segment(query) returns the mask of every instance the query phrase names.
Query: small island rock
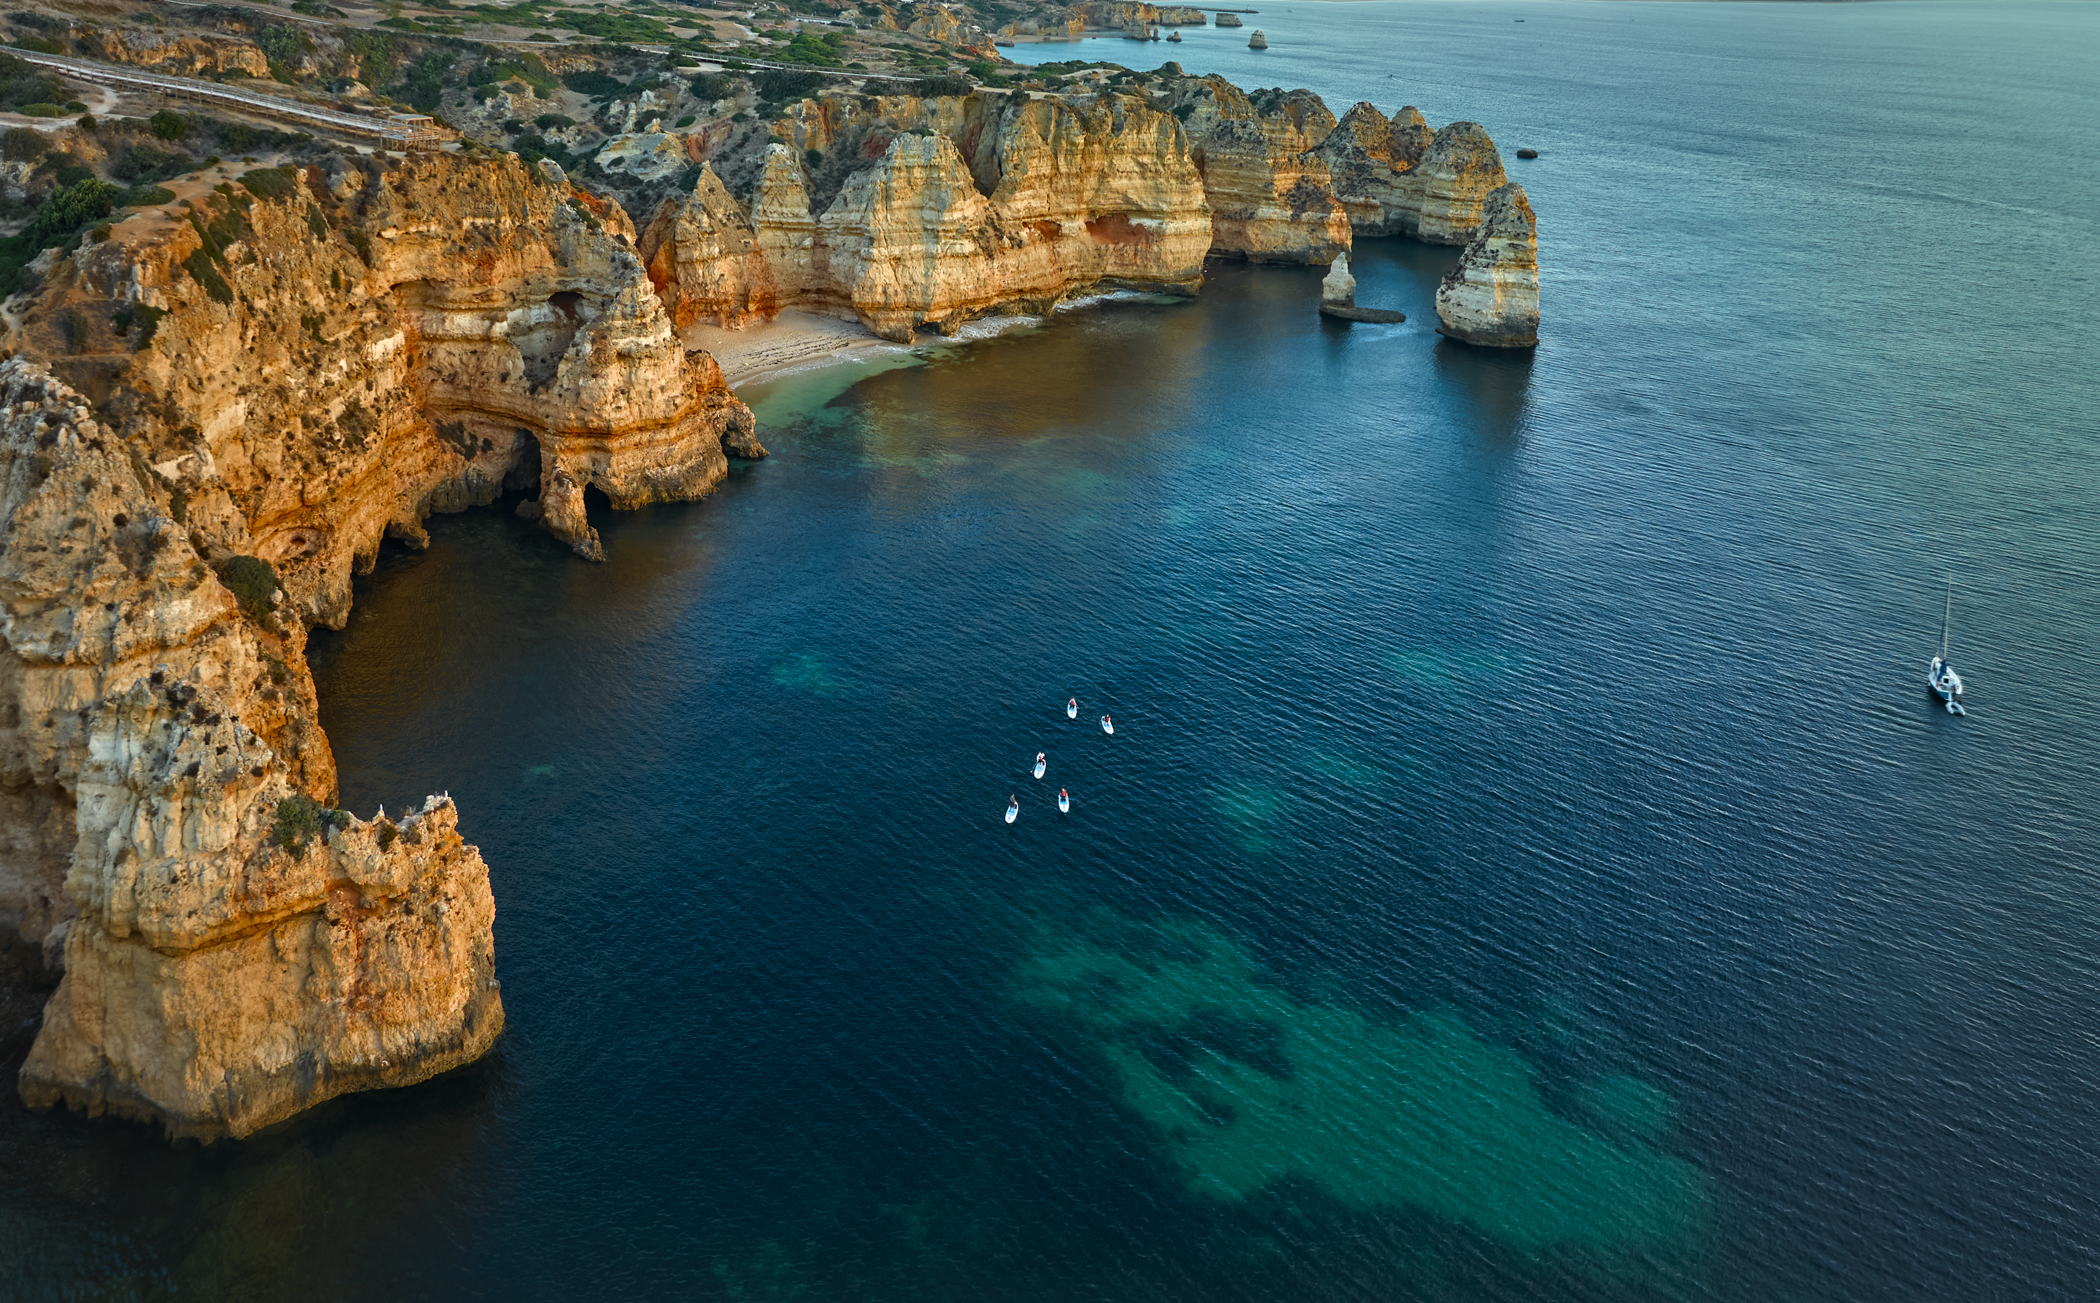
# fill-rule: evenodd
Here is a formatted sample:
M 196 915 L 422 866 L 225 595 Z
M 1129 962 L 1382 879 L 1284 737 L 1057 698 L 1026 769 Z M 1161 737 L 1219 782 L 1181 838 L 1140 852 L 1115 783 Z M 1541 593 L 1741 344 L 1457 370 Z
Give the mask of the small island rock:
M 1324 315 L 1344 320 L 1377 323 L 1396 323 L 1405 321 L 1405 315 L 1399 311 L 1356 307 L 1354 300 L 1356 283 L 1349 269 L 1347 253 L 1337 255 L 1322 285 L 1320 312 Z
M 1252 49 L 1268 49 L 1268 43 L 1264 34 L 1261 30 L 1257 30 L 1252 33 L 1248 45 Z
M 1521 185 L 1504 184 L 1488 194 L 1482 220 L 1453 270 L 1441 281 L 1435 301 L 1440 333 L 1466 343 L 1490 347 L 1535 348 L 1539 318 L 1539 289 L 1535 214 Z

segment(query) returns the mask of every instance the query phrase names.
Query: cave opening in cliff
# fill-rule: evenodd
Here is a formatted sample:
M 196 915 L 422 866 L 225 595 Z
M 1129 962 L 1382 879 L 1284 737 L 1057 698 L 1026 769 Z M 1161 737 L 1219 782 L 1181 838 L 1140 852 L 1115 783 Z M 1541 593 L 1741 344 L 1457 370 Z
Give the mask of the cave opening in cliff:
M 586 519 L 590 521 L 610 519 L 615 509 L 610 497 L 594 484 L 586 484 L 583 489 L 583 500 Z

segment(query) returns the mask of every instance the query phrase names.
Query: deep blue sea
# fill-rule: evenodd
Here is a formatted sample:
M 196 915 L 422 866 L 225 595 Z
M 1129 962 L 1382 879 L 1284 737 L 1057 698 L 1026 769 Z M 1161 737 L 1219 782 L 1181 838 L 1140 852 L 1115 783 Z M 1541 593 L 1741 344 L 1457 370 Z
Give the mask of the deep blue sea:
M 1455 250 L 1362 241 L 1358 301 L 1406 310 L 1405 326 L 1340 326 L 1315 316 L 1318 271 L 1216 266 L 1199 301 L 1099 303 L 1017 332 L 751 388 L 772 456 L 699 503 L 598 518 L 611 561 L 592 567 L 499 508 L 432 521 L 429 553 L 388 552 L 345 629 L 312 645 L 347 805 L 365 814 L 449 789 L 491 867 L 509 1033 L 485 1062 L 411 1090 L 343 1099 L 243 1144 L 170 1146 L 143 1127 L 0 1107 L 0 1293 L 11 1298 L 941 1300 L 1264 1303 L 1286 1300 L 2081 1300 L 2100 1296 L 2100 17 L 2093 4 L 1287 3 L 1146 51 L 1114 40 L 1014 50 L 1202 71 L 1487 124 L 1539 212 L 1544 317 L 1536 356 L 1473 351 L 1433 334 L 1432 291 Z M 1925 693 L 1948 577 L 1969 716 L 1951 719 Z

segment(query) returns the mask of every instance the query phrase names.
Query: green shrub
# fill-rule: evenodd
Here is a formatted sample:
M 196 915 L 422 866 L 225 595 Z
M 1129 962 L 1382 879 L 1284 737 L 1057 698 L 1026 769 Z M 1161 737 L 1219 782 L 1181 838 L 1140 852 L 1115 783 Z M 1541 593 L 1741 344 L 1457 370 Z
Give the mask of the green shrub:
M 108 216 L 117 197 L 124 193 L 120 187 L 89 177 L 57 192 L 40 208 L 21 238 L 26 238 L 35 251 L 55 247 L 70 247 L 74 236 L 82 229 Z
M 70 161 L 60 162 L 54 172 L 54 179 L 59 187 L 63 188 L 78 184 L 81 181 L 94 178 L 95 174 L 91 169 Z M 60 154 L 60 159 L 67 159 L 66 155 Z
M 148 119 L 149 129 L 155 137 L 162 140 L 171 141 L 182 139 L 189 129 L 189 122 L 186 117 L 171 110 L 159 110 Z
M 56 41 L 44 37 L 26 36 L 13 40 L 9 44 L 16 47 L 50 55 L 61 55 L 65 53 L 65 48 Z
M 692 125 L 696 120 L 696 116 L 688 114 L 680 117 L 674 124 L 674 129 L 682 129 Z
M 429 51 L 404 70 L 393 92 L 397 98 L 404 99 L 419 112 L 430 113 L 440 106 L 444 76 L 450 73 L 458 57 L 455 52 L 441 48 Z
M 967 78 L 954 76 L 943 76 L 920 79 L 914 84 L 911 93 L 922 98 L 968 95 L 976 88 Z
M 767 100 L 778 101 L 803 98 L 813 93 L 824 84 L 825 78 L 820 73 L 767 70 L 757 74 L 754 83 L 761 97 Z
M 576 93 L 595 98 L 610 97 L 625 89 L 626 85 L 611 75 L 596 69 L 586 69 L 561 74 L 560 83 Z
M 126 313 L 119 314 L 127 318 L 124 324 L 116 327 L 127 334 L 136 328 L 136 334 L 132 341 L 133 351 L 141 351 L 150 345 L 161 319 L 167 315 L 166 311 L 143 303 L 132 304 Z
M 774 57 L 782 62 L 797 63 L 828 67 L 839 67 L 846 44 L 844 35 L 836 32 L 820 36 L 803 30 L 792 37 L 785 48 L 775 53 Z
M 114 203 L 118 207 L 140 207 L 171 203 L 177 198 L 173 191 L 159 186 L 150 185 L 136 185 L 124 190 Z
M 232 303 L 234 295 L 229 283 L 221 276 L 204 249 L 200 248 L 184 259 L 181 265 L 204 288 L 211 299 L 221 303 Z
M 689 84 L 695 97 L 713 100 L 727 98 L 735 94 L 743 84 L 742 80 L 722 73 L 708 73 L 694 77 Z
M 120 179 L 143 183 L 181 174 L 191 169 L 193 160 L 185 153 L 142 141 L 130 144 L 110 165 L 111 172 Z
M 233 152 L 248 153 L 260 148 L 284 148 L 310 141 L 313 137 L 307 133 L 283 132 L 244 123 L 217 121 L 206 124 L 215 132 L 219 145 Z
M 317 239 L 326 239 L 330 229 L 324 216 L 316 205 L 308 204 L 306 212 L 306 219 L 311 234 Z
M 272 611 L 271 600 L 280 589 L 279 581 L 271 564 L 259 558 L 248 556 L 232 556 L 217 564 L 217 573 L 223 585 L 237 598 L 244 614 L 254 621 L 262 622 Z
M 10 161 L 29 161 L 41 158 L 50 149 L 50 142 L 44 133 L 28 127 L 9 128 L 0 139 L 0 156 Z
M 270 837 L 271 843 L 291 852 L 295 857 L 303 860 L 308 846 L 322 842 L 328 828 L 346 828 L 351 820 L 348 812 L 324 807 L 302 793 L 285 798 L 278 803 Z
M 534 120 L 534 125 L 543 131 L 574 125 L 574 120 L 563 114 L 551 112 L 538 115 Z
M 24 104 L 61 102 L 67 96 L 64 83 L 46 71 L 10 54 L 0 53 L 0 108 Z
M 26 116 L 37 118 L 54 118 L 64 116 L 64 110 L 54 104 L 48 103 L 32 103 L 19 106 L 16 111 Z
M 297 189 L 295 172 L 288 168 L 260 168 L 244 172 L 239 179 L 241 185 L 258 198 L 271 199 L 291 196 Z
M 820 167 L 823 159 L 823 152 L 815 148 L 805 149 L 805 160 L 809 170 L 814 171 Z

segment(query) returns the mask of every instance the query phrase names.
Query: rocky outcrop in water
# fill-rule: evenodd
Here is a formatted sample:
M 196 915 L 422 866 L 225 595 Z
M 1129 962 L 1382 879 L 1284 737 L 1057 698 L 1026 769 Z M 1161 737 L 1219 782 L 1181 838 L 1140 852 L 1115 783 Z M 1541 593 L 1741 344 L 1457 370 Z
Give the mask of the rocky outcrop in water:
M 1539 322 L 1539 289 L 1535 216 L 1521 185 L 1505 184 L 1491 192 L 1484 203 L 1484 215 L 1455 268 L 1443 278 L 1435 299 L 1441 333 L 1470 344 L 1509 348 L 1535 347 Z
M 27 946 L 62 958 L 64 972 L 19 1082 L 25 1099 L 159 1120 L 177 1135 L 241 1135 L 342 1092 L 415 1081 L 480 1055 L 502 1027 L 486 866 L 458 837 L 451 802 L 436 798 L 397 822 L 331 810 L 337 780 L 303 658 L 306 628 L 347 618 L 352 574 L 373 565 L 383 536 L 421 546 L 423 517 L 532 487 L 549 528 L 588 556 L 599 548 L 581 500 L 588 485 L 620 507 L 702 494 L 725 473 L 728 455 L 761 455 L 749 417 L 706 354 L 688 355 L 632 248 L 622 212 L 517 161 L 425 157 L 394 164 L 338 155 L 303 170 L 258 172 L 174 217 L 154 211 L 121 223 L 52 268 L 0 374 L 0 790 L 11 826 L 0 876 L 0 913 Z
M 1335 259 L 1321 285 L 1320 314 L 1352 322 L 1397 323 L 1406 321 L 1405 315 L 1399 311 L 1358 307 L 1355 302 L 1356 281 L 1349 269 L 1348 254 L 1339 254 Z

